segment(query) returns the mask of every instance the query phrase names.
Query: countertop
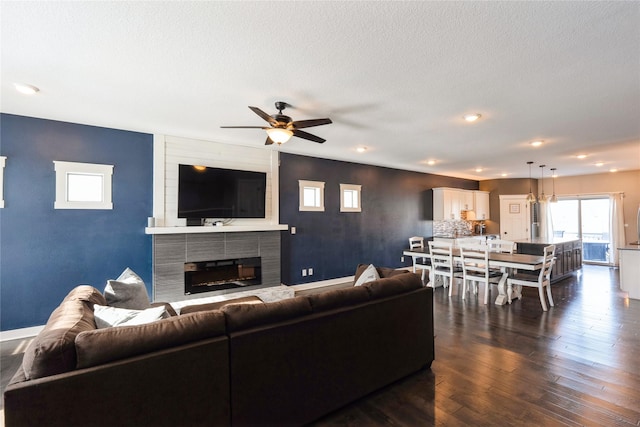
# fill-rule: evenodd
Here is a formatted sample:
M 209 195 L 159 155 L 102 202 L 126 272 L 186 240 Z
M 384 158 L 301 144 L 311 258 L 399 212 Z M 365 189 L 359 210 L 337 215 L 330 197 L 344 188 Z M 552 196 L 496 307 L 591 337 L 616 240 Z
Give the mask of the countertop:
M 432 236 L 435 238 L 456 239 L 465 238 L 482 237 L 486 237 L 488 236 L 492 238 L 498 238 L 498 235 L 494 234 L 477 234 L 457 235 L 445 234 L 439 234 L 441 235 L 436 235 Z
M 580 240 L 581 239 L 575 238 L 558 237 L 550 240 L 545 238 L 524 239 L 514 241 L 517 243 L 523 243 L 538 244 L 545 245 L 554 244 L 558 244 Z
M 636 245 L 631 244 L 627 245 L 623 246 L 625 247 L 619 247 L 618 250 L 623 250 L 636 251 L 640 251 L 640 245 Z

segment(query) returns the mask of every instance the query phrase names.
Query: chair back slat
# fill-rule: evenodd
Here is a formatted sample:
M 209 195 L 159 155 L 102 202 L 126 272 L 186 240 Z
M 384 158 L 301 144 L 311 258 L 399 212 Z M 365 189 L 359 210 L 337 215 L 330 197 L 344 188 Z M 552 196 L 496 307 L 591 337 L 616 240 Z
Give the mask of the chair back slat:
M 409 241 L 410 249 L 423 248 L 424 248 L 424 237 L 414 236 L 409 238 Z
M 491 252 L 510 253 L 514 252 L 516 244 L 512 241 L 503 240 L 499 239 L 492 240 L 487 240 L 487 244 Z

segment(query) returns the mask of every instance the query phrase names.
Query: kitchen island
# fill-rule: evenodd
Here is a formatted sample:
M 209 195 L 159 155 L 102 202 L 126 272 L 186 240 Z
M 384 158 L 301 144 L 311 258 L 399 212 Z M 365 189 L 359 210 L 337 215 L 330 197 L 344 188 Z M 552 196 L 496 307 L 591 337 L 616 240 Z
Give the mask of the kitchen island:
M 517 240 L 517 253 L 536 255 L 542 255 L 544 247 L 552 244 L 556 246 L 556 250 L 555 254 L 556 260 L 552 270 L 551 283 L 556 282 L 565 278 L 582 267 L 582 243 L 581 239 L 571 238 L 559 238 L 547 239 L 537 238 L 533 239 Z
M 618 248 L 619 253 L 620 273 L 620 289 L 623 291 L 628 293 L 629 298 L 636 299 L 640 299 L 640 245 L 626 245 L 626 246 Z

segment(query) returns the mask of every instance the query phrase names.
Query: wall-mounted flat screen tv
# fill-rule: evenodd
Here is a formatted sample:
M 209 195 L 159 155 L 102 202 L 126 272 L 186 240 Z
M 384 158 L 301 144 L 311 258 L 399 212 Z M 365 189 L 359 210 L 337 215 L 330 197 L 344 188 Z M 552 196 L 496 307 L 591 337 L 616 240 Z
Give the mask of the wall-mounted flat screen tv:
M 178 203 L 178 218 L 206 218 L 221 219 L 244 218 L 265 218 L 266 184 L 266 173 L 179 164 Z

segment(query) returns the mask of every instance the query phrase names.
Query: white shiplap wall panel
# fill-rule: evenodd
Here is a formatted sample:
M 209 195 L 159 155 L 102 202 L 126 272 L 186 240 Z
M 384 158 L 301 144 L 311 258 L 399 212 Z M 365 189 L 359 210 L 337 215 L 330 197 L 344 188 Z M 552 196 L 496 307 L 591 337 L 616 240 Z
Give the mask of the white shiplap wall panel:
M 271 149 L 240 146 L 169 136 L 155 135 L 156 150 L 164 152 L 164 164 L 158 164 L 161 156 L 156 156 L 156 167 L 163 170 L 156 171 L 157 177 L 155 181 L 155 194 L 160 193 L 164 195 L 164 207 L 154 206 L 154 215 L 158 216 L 162 211 L 164 217 L 156 220 L 165 226 L 185 226 L 185 220 L 177 218 L 178 180 L 178 164 L 188 164 L 263 172 L 267 172 L 266 189 L 266 216 L 265 220 L 257 219 L 237 219 L 233 221 L 233 225 L 245 225 L 258 223 L 273 224 L 278 224 L 279 220 L 278 207 L 278 152 Z M 161 197 L 154 197 L 154 204 L 161 199 Z

